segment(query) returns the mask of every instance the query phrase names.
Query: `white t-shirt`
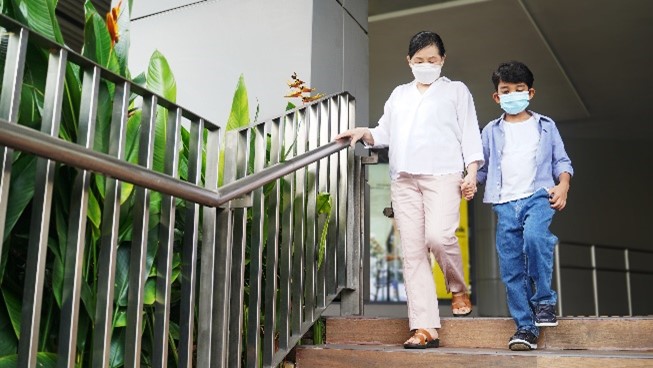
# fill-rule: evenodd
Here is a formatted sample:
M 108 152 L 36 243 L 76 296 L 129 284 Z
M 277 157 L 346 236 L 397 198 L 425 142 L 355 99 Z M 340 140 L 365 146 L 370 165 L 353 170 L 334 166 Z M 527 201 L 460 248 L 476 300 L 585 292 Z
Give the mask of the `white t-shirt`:
M 469 163 L 479 160 L 482 167 L 484 159 L 477 117 L 472 97 L 468 89 L 462 82 L 452 81 L 445 77 L 437 79 L 423 94 L 418 91 L 415 81 L 396 87 L 385 104 L 383 116 L 379 120 L 378 126 L 370 130 L 375 142 L 374 147 L 389 147 L 389 167 L 391 179 L 396 179 L 400 172 L 415 174 L 440 175 L 462 172 Z
M 536 120 L 532 116 L 527 120 L 522 122 L 514 123 L 506 122 L 505 120 L 501 122 L 505 137 L 504 145 L 501 159 L 500 168 L 502 176 L 502 183 L 500 195 L 500 203 L 502 203 L 527 197 L 531 195 L 534 191 L 534 183 L 536 171 L 536 154 L 539 142 L 540 135 Z

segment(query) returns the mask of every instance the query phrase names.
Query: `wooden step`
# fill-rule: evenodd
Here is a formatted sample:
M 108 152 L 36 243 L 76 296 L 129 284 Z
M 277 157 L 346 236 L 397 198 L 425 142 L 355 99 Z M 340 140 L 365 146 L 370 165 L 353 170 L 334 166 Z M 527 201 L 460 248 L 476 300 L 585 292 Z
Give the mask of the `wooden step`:
M 513 352 L 507 349 L 494 349 L 442 348 L 422 350 L 407 350 L 399 345 L 344 345 L 328 344 L 319 346 L 299 346 L 296 350 L 296 368 L 338 368 L 414 367 L 445 367 L 449 368 L 488 367 L 516 368 L 533 367 L 556 368 L 560 367 L 579 368 L 602 368 L 606 367 L 617 368 L 653 367 L 653 352 L 583 351 L 540 350 L 525 352 Z
M 558 327 L 545 327 L 541 329 L 538 344 L 539 349 L 563 350 L 570 349 L 641 351 L 653 351 L 653 317 L 560 317 Z M 350 317 L 328 317 L 326 321 L 326 344 L 353 344 L 366 345 L 373 344 L 400 345 L 409 337 L 408 319 L 394 318 Z M 511 318 L 451 318 L 442 318 L 442 327 L 439 331 L 441 346 L 449 348 L 472 348 L 507 349 L 508 340 L 515 333 L 515 326 Z

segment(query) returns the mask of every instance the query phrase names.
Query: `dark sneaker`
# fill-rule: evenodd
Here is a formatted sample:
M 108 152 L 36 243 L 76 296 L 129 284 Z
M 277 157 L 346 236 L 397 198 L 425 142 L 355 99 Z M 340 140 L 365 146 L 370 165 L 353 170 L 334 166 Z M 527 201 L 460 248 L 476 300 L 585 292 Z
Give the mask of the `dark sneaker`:
M 538 305 L 535 309 L 535 325 L 539 327 L 547 327 L 557 326 L 558 323 L 555 311 L 555 307 L 552 305 Z
M 509 340 L 509 349 L 515 351 L 526 351 L 533 350 L 537 349 L 537 338 L 534 334 L 529 331 L 522 330 L 518 330 Z

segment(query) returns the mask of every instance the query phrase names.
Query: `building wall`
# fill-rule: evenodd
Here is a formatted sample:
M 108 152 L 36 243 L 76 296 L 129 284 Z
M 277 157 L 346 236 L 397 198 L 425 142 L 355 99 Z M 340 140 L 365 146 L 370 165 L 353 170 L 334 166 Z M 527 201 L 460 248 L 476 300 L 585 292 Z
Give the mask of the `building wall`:
M 182 0 L 168 0 L 153 2 L 135 2 L 132 10 L 130 68 L 134 74 L 146 69 L 149 58 L 155 49 L 166 55 L 176 79 L 178 91 L 177 102 L 195 112 L 220 125 L 224 125 L 228 118 L 233 95 L 239 76 L 243 74 L 247 88 L 252 119 L 258 103 L 260 108 L 259 121 L 281 115 L 289 101 L 299 104 L 297 100 L 289 100 L 283 97 L 289 90 L 287 83 L 294 72 L 318 92 L 327 94 L 340 92 L 346 89 L 356 96 L 357 112 L 365 117 L 367 109 L 367 40 L 365 30 L 351 26 L 352 13 L 367 15 L 367 2 L 363 0 L 347 1 L 344 6 L 340 1 L 273 0 L 269 1 L 242 0 L 198 1 Z M 324 65 L 323 56 L 327 49 L 331 61 Z M 343 78 L 350 74 L 361 75 L 357 78 Z M 352 49 L 357 52 L 345 52 Z

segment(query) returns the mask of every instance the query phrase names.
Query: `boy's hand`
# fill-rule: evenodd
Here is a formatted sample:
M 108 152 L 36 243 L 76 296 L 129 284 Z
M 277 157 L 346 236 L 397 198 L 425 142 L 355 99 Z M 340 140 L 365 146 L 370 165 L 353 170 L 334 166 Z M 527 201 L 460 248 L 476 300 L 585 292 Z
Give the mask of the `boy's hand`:
M 561 211 L 565 208 L 567 199 L 567 195 L 570 185 L 571 176 L 568 172 L 564 172 L 560 174 L 558 179 L 560 183 L 549 190 L 549 202 L 551 203 L 551 207 L 556 210 Z
M 549 190 L 549 202 L 551 203 L 551 207 L 556 210 L 561 211 L 565 208 L 567 200 L 567 195 L 569 188 L 569 184 L 562 182 Z

